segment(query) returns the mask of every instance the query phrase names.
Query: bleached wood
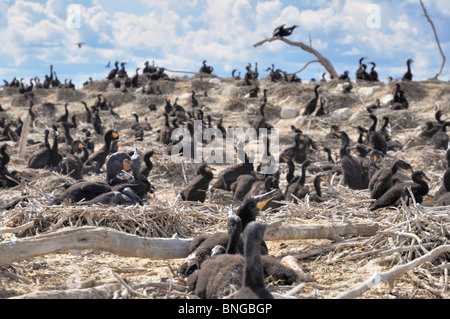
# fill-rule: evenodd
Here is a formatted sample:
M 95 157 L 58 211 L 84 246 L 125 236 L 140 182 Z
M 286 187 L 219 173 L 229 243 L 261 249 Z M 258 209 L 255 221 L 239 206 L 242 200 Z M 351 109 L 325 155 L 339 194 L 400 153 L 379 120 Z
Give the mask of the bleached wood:
M 83 250 L 87 249 L 104 250 L 125 257 L 147 258 L 160 260 L 184 258 L 188 256 L 191 239 L 173 238 L 169 239 L 159 238 L 144 238 L 107 228 L 85 226 L 87 227 L 70 227 L 28 238 L 0 243 L 0 265 L 8 264 L 14 262 L 38 256 L 72 250 Z M 334 239 L 343 236 L 373 236 L 379 228 L 375 222 L 366 224 L 307 225 L 286 225 L 272 228 L 266 232 L 265 239 L 269 241 L 278 240 L 323 239 Z
M 322 239 L 341 240 L 342 237 L 361 236 L 372 236 L 376 234 L 379 228 L 378 223 L 367 222 L 369 223 L 347 224 L 314 225 L 284 225 L 281 227 L 267 230 L 264 239 L 268 241 L 283 240 L 314 239 Z
M 271 37 L 273 38 L 268 38 L 258 42 L 254 44 L 254 48 L 262 45 L 267 42 L 271 42 L 279 40 L 284 42 L 292 46 L 296 46 L 309 53 L 313 54 L 330 74 L 332 78 L 336 79 L 339 77 L 333 66 L 329 60 L 321 55 L 320 53 L 311 46 L 305 44 L 301 42 L 294 42 L 282 37 Z
M 107 228 L 95 227 L 69 227 L 53 232 L 19 240 L 12 242 L 4 242 L 0 244 L 0 265 L 12 263 L 12 262 L 46 254 L 62 252 L 70 250 L 82 250 L 86 249 L 103 250 L 125 257 L 132 257 L 158 259 L 162 260 L 167 259 L 173 259 L 182 258 L 187 257 L 190 241 L 181 239 L 142 238 Z
M 116 291 L 120 289 L 121 285 L 118 283 L 114 283 L 92 288 L 82 289 L 58 290 L 47 291 L 43 291 L 35 292 L 14 297 L 9 298 L 12 299 L 110 299 Z
M 445 245 L 443 246 L 439 246 L 423 256 L 405 264 L 399 265 L 386 272 L 379 273 L 379 272 L 374 274 L 366 281 L 358 287 L 348 291 L 344 292 L 337 296 L 337 299 L 352 299 L 356 298 L 360 296 L 370 289 L 375 286 L 380 282 L 387 283 L 392 290 L 394 281 L 400 277 L 407 272 L 427 262 L 431 262 L 432 261 L 442 254 L 450 252 L 450 245 Z

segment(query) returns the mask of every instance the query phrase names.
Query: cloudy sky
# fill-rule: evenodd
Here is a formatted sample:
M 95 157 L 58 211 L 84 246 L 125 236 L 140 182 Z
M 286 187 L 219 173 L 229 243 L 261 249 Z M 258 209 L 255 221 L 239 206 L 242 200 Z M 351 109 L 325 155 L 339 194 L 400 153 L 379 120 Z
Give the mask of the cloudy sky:
M 360 56 L 367 56 L 367 62 L 376 61 L 380 78 L 385 81 L 388 76 L 401 77 L 406 70 L 406 60 L 412 57 L 415 80 L 423 80 L 434 76 L 439 70 L 442 60 L 430 25 L 424 16 L 419 0 L 386 1 L 382 0 L 195 0 L 188 1 L 180 0 L 76 0 L 72 2 L 55 0 L 0 0 L 0 80 L 10 80 L 15 76 L 26 79 L 37 76 L 43 79 L 49 72 L 49 65 L 53 64 L 59 80 L 70 79 L 78 85 L 92 77 L 96 80 L 104 79 L 109 71 L 105 66 L 110 61 L 128 62 L 127 69 L 131 74 L 147 60 L 170 70 L 198 72 L 204 59 L 214 68 L 214 74 L 226 77 L 230 76 L 233 69 L 239 69 L 243 75 L 247 64 L 257 62 L 261 76 L 268 75 L 265 69 L 271 65 L 291 73 L 298 70 L 315 57 L 299 49 L 277 41 L 254 48 L 253 44 L 271 36 L 274 28 L 282 24 L 300 26 L 289 39 L 293 41 L 309 43 L 331 61 L 339 75 L 349 69 L 353 80 Z M 447 0 L 424 0 L 425 5 L 436 26 L 439 38 L 446 57 L 450 57 L 450 7 Z M 306 70 L 297 75 L 305 80 L 313 78 L 318 79 L 325 70 L 320 64 L 311 64 Z M 450 61 L 439 78 L 443 80 L 450 80 Z M 81 41 L 86 43 L 80 50 L 75 43 Z

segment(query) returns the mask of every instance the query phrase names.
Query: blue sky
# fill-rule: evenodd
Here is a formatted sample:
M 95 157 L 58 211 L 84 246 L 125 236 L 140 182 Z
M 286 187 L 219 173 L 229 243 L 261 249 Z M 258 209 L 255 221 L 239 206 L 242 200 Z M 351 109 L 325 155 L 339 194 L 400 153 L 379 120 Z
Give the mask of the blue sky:
M 15 76 L 26 79 L 37 76 L 42 79 L 49 71 L 49 65 L 53 64 L 60 80 L 71 79 L 78 85 L 91 77 L 96 80 L 104 79 L 109 70 L 105 68 L 108 61 L 126 61 L 129 74 L 149 60 L 168 69 L 195 72 L 200 69 L 202 60 L 214 67 L 214 74 L 226 77 L 230 76 L 233 69 L 239 69 L 243 75 L 247 64 L 257 62 L 261 76 L 269 74 L 263 70 L 272 65 L 291 73 L 299 70 L 314 57 L 298 48 L 289 46 L 278 41 L 254 48 L 252 44 L 271 36 L 274 28 L 282 24 L 300 26 L 289 39 L 309 44 L 309 36 L 313 47 L 330 60 L 340 75 L 348 69 L 353 80 L 360 56 L 368 56 L 367 62 L 376 61 L 381 80 L 386 80 L 388 76 L 401 77 L 406 70 L 406 60 L 412 57 L 415 80 L 423 80 L 433 77 L 439 70 L 442 60 L 430 25 L 424 16 L 418 0 L 389 1 L 381 0 L 364 1 L 358 0 L 274 0 L 270 1 L 244 0 L 195 0 L 191 1 L 169 0 L 77 0 L 72 1 L 44 0 L 0 0 L 0 80 L 10 80 Z M 435 24 L 444 53 L 450 59 L 450 8 L 448 0 L 424 0 L 425 5 Z M 325 71 L 320 64 L 312 64 L 298 76 L 305 80 L 320 77 Z M 79 10 L 79 20 L 68 19 L 67 9 L 70 4 L 77 5 Z M 450 61 L 441 74 L 440 80 L 450 80 Z M 74 44 L 80 41 L 87 42 L 81 50 Z M 79 21 L 79 27 L 73 27 L 75 21 Z

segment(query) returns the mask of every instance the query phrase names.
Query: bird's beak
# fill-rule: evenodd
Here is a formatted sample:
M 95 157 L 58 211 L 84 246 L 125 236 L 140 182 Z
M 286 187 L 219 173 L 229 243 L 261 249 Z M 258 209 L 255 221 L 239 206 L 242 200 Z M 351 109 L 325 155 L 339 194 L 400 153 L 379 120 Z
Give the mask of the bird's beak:
M 432 181 L 425 175 L 424 174 L 423 179 L 424 179 L 428 181 Z
M 338 132 L 333 132 L 333 136 L 334 135 L 337 137 L 341 137 L 342 134 Z
M 120 135 L 116 132 L 115 132 L 112 134 L 113 138 L 118 138 L 119 136 Z
M 163 154 L 159 153 L 155 152 L 156 153 L 153 153 L 152 157 L 156 157 Z
M 272 191 L 262 195 L 254 196 L 255 201 L 256 199 L 258 209 L 262 210 L 267 204 L 269 202 L 274 198 L 280 194 L 281 190 L 280 189 L 276 189 Z

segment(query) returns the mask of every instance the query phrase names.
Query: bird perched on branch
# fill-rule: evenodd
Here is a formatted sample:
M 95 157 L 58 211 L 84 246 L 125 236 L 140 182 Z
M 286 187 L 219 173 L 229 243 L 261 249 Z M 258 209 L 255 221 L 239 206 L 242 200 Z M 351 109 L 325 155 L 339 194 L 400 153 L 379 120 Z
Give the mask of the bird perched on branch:
M 283 24 L 275 29 L 273 33 L 273 37 L 283 37 L 290 36 L 295 28 L 299 27 L 300 26 L 294 25 L 293 26 L 288 28 L 284 28 L 285 24 Z

